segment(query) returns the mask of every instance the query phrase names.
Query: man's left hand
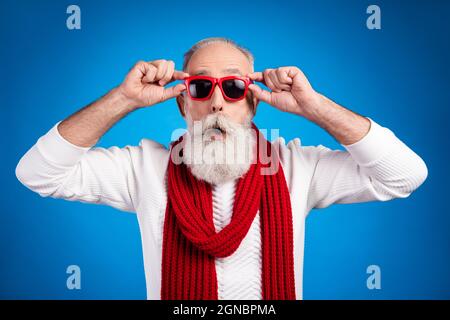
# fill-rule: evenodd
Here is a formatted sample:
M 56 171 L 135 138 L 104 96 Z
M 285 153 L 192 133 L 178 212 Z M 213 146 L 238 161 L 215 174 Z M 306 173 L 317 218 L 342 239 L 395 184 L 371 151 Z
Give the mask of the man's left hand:
M 248 87 L 253 93 L 256 98 L 269 104 L 283 111 L 293 113 L 299 115 L 304 116 L 310 107 L 318 106 L 320 99 L 320 95 L 313 89 L 308 80 L 301 70 L 294 66 L 280 67 L 276 69 L 267 69 L 262 72 L 255 72 L 246 75 L 253 80 L 262 83 L 273 91 L 270 92 L 261 88 L 257 84 L 252 84 Z

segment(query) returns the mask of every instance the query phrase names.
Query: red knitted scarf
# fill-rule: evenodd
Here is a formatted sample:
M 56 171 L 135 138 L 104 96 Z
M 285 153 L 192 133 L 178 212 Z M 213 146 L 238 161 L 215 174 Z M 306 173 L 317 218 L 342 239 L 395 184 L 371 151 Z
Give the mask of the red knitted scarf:
M 212 189 L 210 184 L 195 178 L 185 164 L 174 164 L 170 157 L 168 167 L 168 198 L 166 210 L 163 236 L 161 300 L 179 300 L 218 300 L 218 289 L 214 258 L 227 257 L 234 253 L 247 233 L 259 209 L 260 217 L 262 252 L 262 299 L 267 300 L 295 300 L 295 289 L 293 265 L 293 239 L 292 216 L 290 198 L 283 170 L 279 163 L 277 173 L 270 175 L 261 175 L 261 168 L 270 166 L 270 163 L 263 165 L 258 154 L 256 163 L 252 164 L 249 170 L 237 183 L 232 218 L 230 223 L 217 233 L 213 221 Z M 267 145 L 268 155 L 279 161 L 275 152 L 271 156 L 271 144 L 262 137 L 258 141 L 257 150 L 260 150 L 260 140 Z M 261 134 L 258 129 L 253 125 L 258 138 Z M 172 146 L 171 153 L 174 146 L 182 141 L 182 137 Z

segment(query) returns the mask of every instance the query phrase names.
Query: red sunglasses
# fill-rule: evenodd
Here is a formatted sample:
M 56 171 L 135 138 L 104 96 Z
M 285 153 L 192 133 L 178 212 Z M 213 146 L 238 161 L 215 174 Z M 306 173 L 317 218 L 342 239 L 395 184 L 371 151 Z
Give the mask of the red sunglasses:
M 209 100 L 217 83 L 222 92 L 224 98 L 230 101 L 238 101 L 244 99 L 247 93 L 249 84 L 253 83 L 253 80 L 245 77 L 231 76 L 221 78 L 217 78 L 206 76 L 191 76 L 185 78 L 185 85 L 187 89 L 188 95 L 192 100 L 203 101 Z

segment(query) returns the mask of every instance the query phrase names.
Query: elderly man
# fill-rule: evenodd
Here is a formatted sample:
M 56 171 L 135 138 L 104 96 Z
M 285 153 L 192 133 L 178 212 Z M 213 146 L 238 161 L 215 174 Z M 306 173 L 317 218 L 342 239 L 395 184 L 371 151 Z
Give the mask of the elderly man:
M 292 66 L 254 72 L 252 53 L 230 40 L 222 38 L 209 38 L 196 43 L 185 55 L 183 71 L 176 71 L 173 61 L 161 60 L 136 63 L 122 84 L 100 99 L 53 126 L 21 159 L 16 169 L 16 175 L 25 186 L 43 196 L 109 205 L 124 211 L 137 212 L 142 239 L 148 299 L 302 299 L 302 283 L 305 218 L 312 208 L 324 208 L 334 203 L 354 203 L 407 197 L 423 183 L 427 176 L 427 167 L 422 159 L 386 128 L 337 104 L 314 90 L 299 68 Z M 139 146 L 101 148 L 94 146 L 103 134 L 119 120 L 136 109 L 156 104 L 175 97 L 181 113 L 187 123 L 187 132 L 167 148 L 151 140 L 142 139 Z M 252 121 L 260 100 L 280 110 L 304 117 L 322 127 L 344 146 L 345 151 L 329 149 L 323 146 L 302 146 L 298 138 L 286 144 L 282 138 L 267 142 Z M 169 87 L 165 85 L 177 80 L 184 82 Z M 263 90 L 257 82 L 264 84 L 270 91 Z M 237 162 L 236 155 L 243 155 Z

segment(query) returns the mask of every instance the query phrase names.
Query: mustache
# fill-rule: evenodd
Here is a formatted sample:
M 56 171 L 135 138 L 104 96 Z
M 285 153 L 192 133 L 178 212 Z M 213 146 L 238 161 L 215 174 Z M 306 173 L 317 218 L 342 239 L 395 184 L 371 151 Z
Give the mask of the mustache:
M 234 121 L 228 117 L 222 114 L 210 114 L 204 118 L 201 122 L 202 126 L 202 133 L 205 133 L 205 131 L 212 129 L 220 130 L 221 132 L 234 133 L 240 129 L 248 129 L 250 126 L 250 118 L 246 120 L 244 124 L 239 123 Z

